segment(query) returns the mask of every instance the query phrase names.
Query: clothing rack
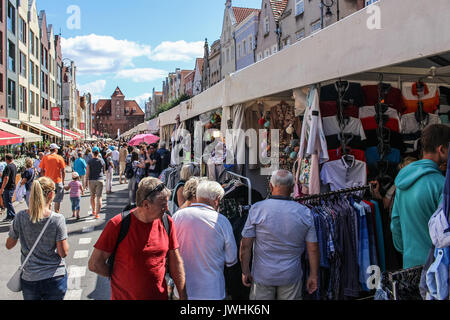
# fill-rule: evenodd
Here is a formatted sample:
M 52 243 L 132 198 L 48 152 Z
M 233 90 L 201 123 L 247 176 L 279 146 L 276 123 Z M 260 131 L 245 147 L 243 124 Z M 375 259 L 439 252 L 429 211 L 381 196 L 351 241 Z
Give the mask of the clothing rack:
M 373 187 L 372 183 L 368 185 L 357 187 L 339 190 L 320 194 L 307 196 L 294 199 L 294 201 L 296 201 L 300 202 L 314 199 L 327 198 L 336 195 L 344 194 L 349 193 L 353 193 L 359 191 L 368 190 L 372 191 Z

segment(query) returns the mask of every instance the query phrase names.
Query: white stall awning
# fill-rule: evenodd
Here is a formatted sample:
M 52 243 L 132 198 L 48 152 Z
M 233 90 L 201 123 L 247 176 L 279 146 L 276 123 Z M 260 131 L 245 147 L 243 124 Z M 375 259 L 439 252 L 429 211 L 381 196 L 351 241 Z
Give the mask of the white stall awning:
M 24 143 L 41 142 L 43 141 L 43 137 L 32 133 L 18 128 L 8 124 L 1 122 L 0 123 L 0 130 L 2 130 L 19 136 L 24 138 Z

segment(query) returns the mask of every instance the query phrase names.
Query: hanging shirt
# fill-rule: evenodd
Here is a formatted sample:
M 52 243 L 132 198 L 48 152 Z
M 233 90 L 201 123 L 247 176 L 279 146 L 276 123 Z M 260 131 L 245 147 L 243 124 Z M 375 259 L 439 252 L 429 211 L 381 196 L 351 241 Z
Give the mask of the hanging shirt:
M 404 84 L 402 92 L 403 92 L 403 98 L 406 109 L 402 114 L 412 113 L 416 112 L 418 108 L 419 97 L 423 104 L 423 108 L 424 112 L 431 113 L 435 113 L 438 109 L 440 103 L 439 96 L 439 91 L 437 85 L 429 84 L 431 85 L 424 84 L 424 95 L 420 95 L 417 89 L 417 82 L 412 84 Z
M 449 124 L 450 122 L 449 120 L 450 116 L 450 88 L 448 87 L 440 86 L 439 89 L 440 98 L 439 115 L 443 124 Z
M 362 186 L 366 184 L 367 180 L 367 168 L 366 163 L 355 159 L 352 161 L 347 162 L 342 159 L 334 161 L 331 161 L 324 164 L 321 171 L 321 180 L 323 184 L 329 184 L 331 191 L 335 191 L 349 188 Z
M 419 144 L 423 129 L 429 125 L 436 124 L 441 124 L 442 122 L 439 116 L 434 114 L 428 114 L 424 121 L 418 122 L 416 118 L 415 113 L 410 113 L 402 116 L 401 121 L 401 125 L 403 138 L 406 149 L 405 153 L 410 153 L 419 150 Z
M 361 150 L 357 149 L 351 149 L 350 151 L 350 155 L 354 156 L 356 160 L 366 162 L 366 159 L 365 152 Z M 328 150 L 328 152 L 330 160 L 331 161 L 339 160 L 342 156 L 342 148 L 337 148 L 339 149 Z
M 328 150 L 320 114 L 319 103 L 319 98 L 317 89 L 314 85 L 310 90 L 307 99 L 307 108 L 305 113 L 300 142 L 299 159 L 306 158 L 317 152 L 319 155 L 320 164 L 328 161 Z
M 398 132 L 393 131 L 389 130 L 390 133 L 385 137 L 386 141 L 385 143 L 389 145 L 391 148 L 395 148 L 401 150 L 401 152 L 404 148 L 402 135 Z M 374 147 L 378 146 L 379 142 L 379 138 L 378 135 L 377 130 L 368 130 L 365 132 L 367 137 L 366 146 L 369 147 Z
M 377 115 L 377 111 L 375 107 L 376 106 L 364 106 L 359 109 L 359 118 L 361 119 L 363 118 L 374 117 Z M 395 119 L 400 120 L 400 114 L 396 109 L 389 107 L 383 113 L 384 115 L 388 115 L 390 119 L 391 118 Z
M 343 132 L 347 134 L 352 134 L 352 135 L 361 137 L 361 140 L 365 140 L 366 136 L 360 119 L 351 117 L 350 118 L 344 119 L 344 123 L 345 127 L 344 126 Z M 338 116 L 333 116 L 331 117 L 327 117 L 323 118 L 323 124 L 324 132 L 325 136 L 335 135 L 341 132 Z
M 337 116 L 338 112 L 337 102 L 333 101 L 321 101 L 320 104 L 320 109 L 322 117 Z M 351 117 L 358 118 L 360 112 L 357 106 L 353 105 L 344 105 L 343 113 L 345 117 L 346 116 Z
M 393 106 L 391 107 L 400 113 L 404 112 L 405 108 L 404 101 L 403 103 L 402 93 L 400 89 L 391 86 L 387 93 L 384 97 L 384 103 Z M 365 101 L 367 106 L 373 106 L 379 103 L 378 85 L 369 85 L 361 87 L 364 93 Z M 361 114 L 361 109 L 360 112 Z
M 342 99 L 349 102 L 349 103 L 359 107 L 366 105 L 361 85 L 359 83 L 355 83 L 347 82 L 343 89 Z M 337 101 L 339 97 L 338 91 L 338 87 L 336 83 L 331 84 L 321 88 L 320 97 L 320 101 Z
M 367 281 L 369 274 L 366 272 L 370 265 L 370 252 L 369 235 L 367 223 L 365 210 L 363 206 L 355 202 L 354 201 L 353 206 L 358 210 L 359 214 L 358 216 L 359 224 L 358 251 L 359 278 L 361 286 L 364 291 L 369 291 L 367 287 Z
M 368 117 L 366 118 L 362 118 L 360 119 L 363 127 L 365 131 L 372 130 L 376 130 L 379 126 L 379 122 L 378 124 L 375 117 Z M 400 123 L 398 119 L 391 118 L 387 118 L 387 122 L 386 120 L 383 126 L 395 132 L 400 132 Z M 386 117 L 388 117 L 387 114 Z
M 367 161 L 368 166 L 374 166 L 380 159 L 380 155 L 377 147 L 370 147 L 366 149 L 365 153 Z M 385 155 L 384 160 L 388 161 L 395 164 L 399 164 L 401 160 L 401 154 L 400 150 L 395 148 L 391 148 L 391 150 L 389 154 Z

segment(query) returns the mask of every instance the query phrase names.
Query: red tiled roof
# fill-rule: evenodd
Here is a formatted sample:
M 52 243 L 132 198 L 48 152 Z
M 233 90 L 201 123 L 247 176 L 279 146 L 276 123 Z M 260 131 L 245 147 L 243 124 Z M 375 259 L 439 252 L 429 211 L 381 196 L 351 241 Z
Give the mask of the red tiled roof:
M 106 113 L 108 111 L 106 110 L 111 110 L 111 100 L 101 99 L 100 101 L 99 99 L 96 105 L 96 114 Z
M 236 24 L 238 24 L 242 22 L 244 20 L 251 14 L 254 12 L 255 12 L 259 13 L 260 9 L 249 8 L 237 7 L 232 7 L 234 15 L 236 19 Z
M 289 0 L 270 0 L 270 2 L 274 16 L 275 20 L 276 21 L 278 22 L 281 16 L 286 8 L 288 1 Z
M 136 110 L 136 112 L 132 114 L 134 115 L 132 116 L 136 116 L 145 115 L 145 114 L 135 100 L 125 100 L 125 106 L 126 110 L 127 108 L 129 109 L 134 107 Z

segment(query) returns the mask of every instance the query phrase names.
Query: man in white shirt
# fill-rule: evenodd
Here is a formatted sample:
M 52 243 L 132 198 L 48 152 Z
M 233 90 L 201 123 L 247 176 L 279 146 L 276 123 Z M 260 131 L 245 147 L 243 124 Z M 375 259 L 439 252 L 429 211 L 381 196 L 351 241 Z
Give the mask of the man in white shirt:
M 197 202 L 186 208 L 175 213 L 173 217 L 176 233 L 180 247 L 180 252 L 184 262 L 186 278 L 186 286 L 189 299 L 194 300 L 224 300 L 226 296 L 224 272 L 224 266 L 231 267 L 237 263 L 237 248 L 231 224 L 226 217 L 217 212 L 220 202 L 224 195 L 224 190 L 217 182 L 209 181 L 202 181 L 197 188 Z
M 37 158 L 34 163 L 34 167 L 39 174 L 40 174 L 41 170 L 40 168 L 40 164 L 44 156 L 44 153 L 40 152 L 39 152 L 38 156 L 38 160 Z
M 113 147 L 114 149 L 111 156 L 113 161 L 115 174 L 118 175 L 119 173 L 119 155 L 120 155 L 117 147 Z

